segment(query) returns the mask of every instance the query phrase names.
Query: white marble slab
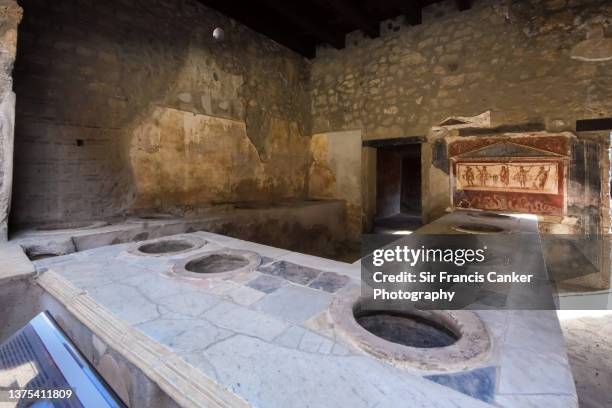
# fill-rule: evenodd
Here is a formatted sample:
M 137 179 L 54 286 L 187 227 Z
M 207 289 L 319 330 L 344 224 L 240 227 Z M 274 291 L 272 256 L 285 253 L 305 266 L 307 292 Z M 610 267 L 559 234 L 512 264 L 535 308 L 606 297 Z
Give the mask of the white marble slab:
M 106 309 L 179 355 L 195 367 L 256 406 L 267 407 L 347 406 L 354 407 L 402 407 L 410 400 L 411 406 L 434 407 L 484 407 L 488 404 L 421 377 L 430 373 L 401 370 L 354 349 L 335 338 L 323 326 L 311 323 L 325 314 L 328 302 L 336 295 L 283 280 L 283 284 L 268 293 L 247 285 L 258 276 L 271 276 L 254 272 L 236 279 L 190 282 L 169 278 L 172 260 L 194 255 L 190 252 L 170 257 L 140 257 L 125 253 L 130 244 L 99 248 L 41 262 L 88 293 Z M 560 329 L 553 312 L 531 314 L 500 311 L 479 311 L 492 336 L 494 350 L 489 359 L 479 366 L 498 366 L 496 401 L 500 406 L 519 407 L 532 401 L 545 401 L 549 395 L 552 407 L 559 401 L 571 401 L 575 394 L 560 335 Z M 317 269 L 359 277 L 359 265 L 345 264 L 206 233 L 196 233 L 212 243 L 194 252 L 228 247 L 255 251 L 263 255 Z M 541 399 L 531 398 L 532 394 L 541 394 Z

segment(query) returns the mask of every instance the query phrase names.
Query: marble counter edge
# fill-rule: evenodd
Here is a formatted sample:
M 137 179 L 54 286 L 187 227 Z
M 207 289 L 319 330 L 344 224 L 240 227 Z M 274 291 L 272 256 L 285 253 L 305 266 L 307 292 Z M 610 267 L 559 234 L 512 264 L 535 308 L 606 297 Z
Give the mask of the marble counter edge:
M 176 354 L 118 318 L 95 301 L 84 291 L 75 287 L 67 280 L 52 270 L 48 270 L 40 275 L 36 280 L 41 287 L 110 348 L 116 351 L 145 374 L 149 379 L 155 383 L 173 400 L 179 405 L 185 407 L 220 407 L 238 408 L 249 407 L 248 403 L 238 396 L 215 382 L 198 370 L 179 358 Z

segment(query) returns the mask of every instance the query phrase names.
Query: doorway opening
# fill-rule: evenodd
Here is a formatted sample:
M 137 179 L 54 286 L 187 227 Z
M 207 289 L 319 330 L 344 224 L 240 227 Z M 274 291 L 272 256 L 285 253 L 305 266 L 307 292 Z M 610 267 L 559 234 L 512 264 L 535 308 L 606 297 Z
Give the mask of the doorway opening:
M 374 233 L 409 234 L 423 224 L 421 214 L 422 209 L 421 196 L 421 144 L 416 142 L 411 144 L 377 147 L 376 212 L 374 226 Z

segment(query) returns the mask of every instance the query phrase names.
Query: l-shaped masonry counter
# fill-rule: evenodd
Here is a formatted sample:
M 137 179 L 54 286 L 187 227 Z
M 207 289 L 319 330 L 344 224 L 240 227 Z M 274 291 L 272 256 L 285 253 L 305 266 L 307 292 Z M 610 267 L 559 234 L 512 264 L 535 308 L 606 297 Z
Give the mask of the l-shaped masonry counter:
M 301 407 L 312 406 L 393 407 L 406 405 L 437 407 L 541 407 L 577 407 L 577 399 L 560 327 L 554 311 L 512 310 L 477 310 L 470 319 L 483 326 L 487 342 L 464 367 L 442 363 L 433 368 L 410 362 L 398 364 L 396 359 L 376 353 L 370 342 L 380 341 L 385 346 L 404 348 L 382 339 L 367 338 L 366 330 L 358 328 L 351 313 L 337 313 L 338 306 L 350 305 L 360 286 L 360 265 L 337 262 L 207 232 L 193 232 L 140 242 L 110 245 L 36 261 L 36 272 L 21 279 L 29 289 L 21 291 L 29 306 L 22 315 L 48 309 L 59 324 L 122 399 L 131 406 L 212 406 Z M 9 291 L 0 289 L 3 304 L 10 306 Z M 448 226 L 456 221 L 453 214 L 437 222 Z M 418 348 L 407 347 L 417 361 L 423 357 Z M 533 224 L 519 218 L 520 228 L 531 228 Z
M 182 233 L 188 233 L 203 230 L 243 239 L 310 253 L 328 256 L 333 255 L 329 250 L 346 240 L 345 216 L 346 204 L 341 200 L 304 200 L 263 204 L 251 203 L 220 205 L 207 208 L 198 208 L 183 216 L 179 216 L 169 213 L 146 212 L 113 217 L 100 220 L 65 222 L 29 226 L 12 232 L 10 241 L 22 246 L 30 258 L 35 259 L 48 256 L 64 255 L 108 245 L 139 241 Z

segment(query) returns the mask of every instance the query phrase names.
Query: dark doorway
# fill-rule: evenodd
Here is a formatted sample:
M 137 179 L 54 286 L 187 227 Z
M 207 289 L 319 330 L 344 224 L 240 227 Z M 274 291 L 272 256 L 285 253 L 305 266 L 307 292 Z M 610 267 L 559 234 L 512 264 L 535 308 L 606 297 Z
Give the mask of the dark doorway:
M 378 147 L 377 152 L 377 208 L 375 220 L 375 232 L 388 232 L 399 233 L 403 231 L 409 232 L 421 226 L 421 144 L 406 144 L 406 145 Z
M 407 214 L 419 217 L 421 216 L 421 145 L 411 145 L 404 148 L 404 154 L 402 158 L 401 193 L 400 210 L 401 213 Z

